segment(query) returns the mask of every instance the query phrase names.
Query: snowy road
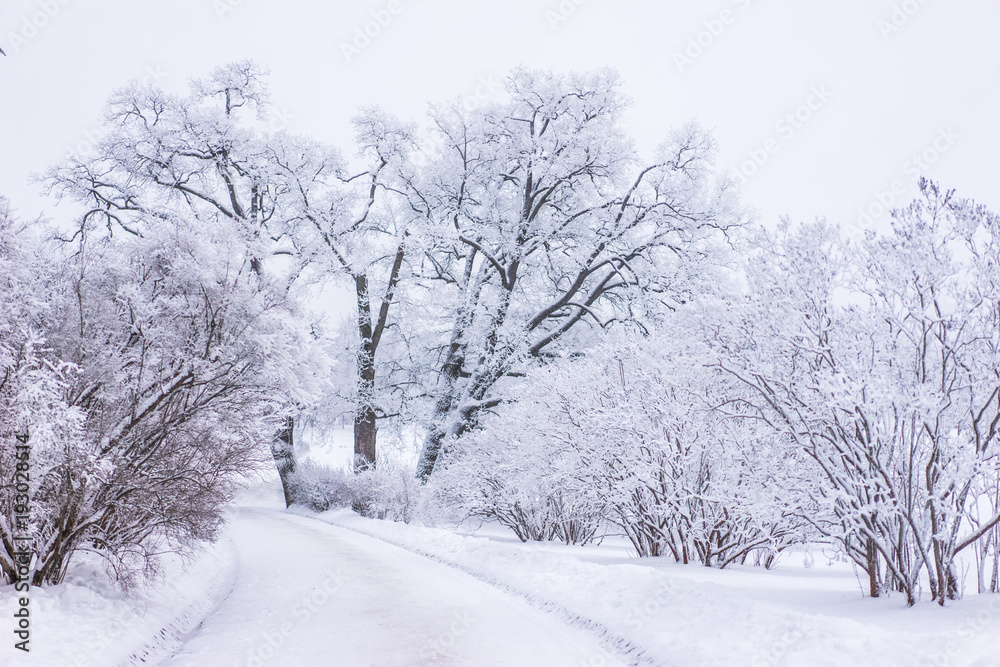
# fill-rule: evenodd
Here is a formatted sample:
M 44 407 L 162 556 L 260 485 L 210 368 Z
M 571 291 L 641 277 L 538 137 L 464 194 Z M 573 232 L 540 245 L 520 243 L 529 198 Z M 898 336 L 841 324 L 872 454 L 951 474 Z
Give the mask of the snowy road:
M 459 571 L 353 531 L 262 508 L 241 508 L 228 530 L 240 555 L 235 587 L 216 612 L 207 618 L 181 649 L 164 664 L 169 667 L 242 666 L 407 667 L 425 665 L 546 667 L 604 665 L 621 665 L 601 650 L 595 640 L 516 599 Z

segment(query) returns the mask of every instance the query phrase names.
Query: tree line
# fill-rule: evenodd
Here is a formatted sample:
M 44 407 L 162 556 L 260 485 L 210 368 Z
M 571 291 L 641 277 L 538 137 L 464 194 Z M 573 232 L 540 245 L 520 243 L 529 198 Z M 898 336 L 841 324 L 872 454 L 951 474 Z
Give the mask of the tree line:
M 825 222 L 761 231 L 750 223 L 732 179 L 714 167 L 714 140 L 693 122 L 676 130 L 645 160 L 622 126 L 626 101 L 613 71 L 567 74 L 517 68 L 506 78 L 504 96 L 471 109 L 460 101 L 432 106 L 423 127 L 366 107 L 355 118 L 352 156 L 314 139 L 268 128 L 267 72 L 252 62 L 220 66 L 181 95 L 134 82 L 110 96 L 102 138 L 91 154 L 69 157 L 41 177 L 50 194 L 75 202 L 80 214 L 53 234 L 0 208 L 0 502 L 11 517 L 14 433 L 31 432 L 35 583 L 58 583 L 76 550 L 97 551 L 127 580 L 164 549 L 184 549 L 214 535 L 231 494 L 269 455 L 279 471 L 287 503 L 370 505 L 343 475 L 323 481 L 296 462 L 293 433 L 301 417 L 346 409 L 353 415 L 355 479 L 374 481 L 381 465 L 379 429 L 414 428 L 424 437 L 415 476 L 425 486 L 392 491 L 395 504 L 424 501 L 501 522 L 522 538 L 586 543 L 610 531 L 627 536 L 638 553 L 719 567 L 749 561 L 769 566 L 789 546 L 817 541 L 835 545 L 866 572 L 871 596 L 899 590 L 913 603 L 923 574 L 940 603 L 959 594 L 958 555 L 975 554 L 980 590 L 998 590 L 997 525 L 1000 515 L 995 435 L 1000 418 L 997 216 L 924 180 L 920 200 L 894 213 L 891 232 L 851 238 Z M 347 328 L 333 331 L 305 307 L 318 286 L 332 282 L 353 292 Z M 0 515 L 0 574 L 14 579 L 12 527 Z M 413 516 L 381 508 L 378 516 Z

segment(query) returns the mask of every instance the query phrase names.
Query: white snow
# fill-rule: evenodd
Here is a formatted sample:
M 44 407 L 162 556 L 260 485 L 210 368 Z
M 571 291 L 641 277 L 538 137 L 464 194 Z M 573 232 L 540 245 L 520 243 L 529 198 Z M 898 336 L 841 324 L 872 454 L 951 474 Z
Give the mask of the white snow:
M 14 586 L 0 586 L 0 618 L 5 619 L 2 628 L 5 640 L 0 647 L 0 666 L 27 665 L 49 667 L 112 667 L 145 663 L 152 664 L 176 651 L 205 616 L 211 613 L 232 587 L 235 570 L 235 553 L 229 540 L 225 539 L 210 547 L 192 562 L 185 563 L 178 557 L 165 557 L 161 577 L 156 585 L 127 597 L 109 585 L 107 577 L 99 566 L 85 559 L 73 565 L 63 584 L 48 588 L 32 588 L 29 593 L 29 606 L 32 622 L 28 655 L 12 648 L 13 641 L 5 641 L 12 627 L 12 614 L 16 603 Z
M 130 599 L 111 590 L 93 565 L 78 565 L 65 585 L 32 591 L 33 630 L 30 660 L 3 645 L 0 664 L 70 667 L 160 664 L 170 667 L 245 666 L 489 665 L 601 667 L 606 665 L 721 666 L 994 666 L 1000 662 L 1000 596 L 972 595 L 943 609 L 925 602 L 908 609 L 900 596 L 879 600 L 864 598 L 851 568 L 816 557 L 812 567 L 805 568 L 798 553 L 771 571 L 748 567 L 719 570 L 630 557 L 624 544 L 611 540 L 589 547 L 520 543 L 488 526 L 471 535 L 451 530 L 364 519 L 344 510 L 316 516 L 280 509 L 280 491 L 274 485 L 243 496 L 223 541 L 196 560 L 182 577 L 177 559 L 168 560 L 166 584 Z M 13 607 L 13 587 L 0 588 L 0 608 L 7 619 Z
M 343 665 L 348 667 L 431 665 L 575 666 L 602 652 L 596 640 L 459 571 L 352 531 L 266 508 L 242 508 L 229 531 L 240 553 L 239 571 L 234 591 L 174 658 L 164 663 L 169 667 L 200 667 L 206 665 Z
M 801 560 L 769 570 L 747 567 L 719 570 L 693 565 L 677 565 L 663 558 L 638 560 L 626 556 L 623 546 L 573 547 L 512 543 L 503 539 L 461 535 L 445 530 L 369 520 L 345 511 L 327 513 L 318 518 L 375 536 L 452 565 L 503 588 L 617 645 L 634 664 L 737 666 L 783 665 L 808 667 L 862 665 L 876 667 L 931 665 L 996 666 L 1000 660 L 1000 596 L 972 595 L 943 609 L 926 602 L 909 609 L 901 596 L 877 600 L 863 597 L 854 573 L 845 564 L 828 565 L 820 559 L 808 570 Z

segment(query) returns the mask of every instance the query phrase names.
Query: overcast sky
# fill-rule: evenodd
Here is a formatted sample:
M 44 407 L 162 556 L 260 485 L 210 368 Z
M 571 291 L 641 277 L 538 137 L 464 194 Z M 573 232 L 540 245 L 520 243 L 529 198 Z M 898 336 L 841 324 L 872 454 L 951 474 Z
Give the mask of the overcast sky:
M 516 66 L 577 70 L 616 67 L 634 104 L 626 120 L 641 149 L 649 153 L 671 128 L 693 117 L 713 131 L 720 145 L 719 165 L 745 177 L 744 199 L 768 225 L 786 213 L 796 220 L 824 216 L 853 227 L 884 223 L 879 198 L 897 206 L 915 195 L 915 176 L 921 172 L 1000 210 L 1000 133 L 997 128 L 1000 66 L 1000 3 L 993 0 L 749 0 L 613 2 L 606 0 L 507 0 L 503 2 L 423 0 L 346 2 L 238 0 L 1 0 L 0 9 L 0 86 L 0 189 L 26 217 L 42 213 L 57 219 L 71 214 L 45 200 L 27 179 L 94 135 L 108 94 L 132 78 L 153 78 L 169 89 L 182 90 L 188 80 L 228 61 L 249 57 L 269 67 L 277 120 L 292 130 L 349 147 L 349 119 L 360 105 L 377 104 L 405 118 L 423 121 L 427 102 L 498 94 L 503 73 Z

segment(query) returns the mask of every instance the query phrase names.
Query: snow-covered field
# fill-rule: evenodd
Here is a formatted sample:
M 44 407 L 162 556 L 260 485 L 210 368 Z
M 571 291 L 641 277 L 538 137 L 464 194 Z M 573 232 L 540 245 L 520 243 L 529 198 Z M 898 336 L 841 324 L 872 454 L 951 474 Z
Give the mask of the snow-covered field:
M 865 599 L 849 566 L 796 553 L 771 571 L 747 567 L 719 570 L 668 563 L 665 559 L 633 559 L 624 545 L 611 540 L 592 548 L 520 543 L 487 526 L 474 535 L 444 529 L 369 520 L 343 510 L 319 515 L 282 511 L 278 489 L 273 484 L 243 495 L 226 538 L 181 572 L 182 562 L 170 560 L 159 588 L 127 598 L 101 583 L 102 575 L 90 564 L 77 565 L 65 585 L 32 592 L 33 629 L 30 661 L 5 646 L 0 653 L 1 665 L 101 666 L 160 663 L 172 667 L 211 665 L 559 665 L 749 665 L 991 666 L 1000 663 L 1000 597 L 970 595 L 944 609 L 925 602 L 907 610 L 901 597 L 878 600 Z M 12 587 L 0 588 L 0 608 L 8 619 L 14 603 Z

